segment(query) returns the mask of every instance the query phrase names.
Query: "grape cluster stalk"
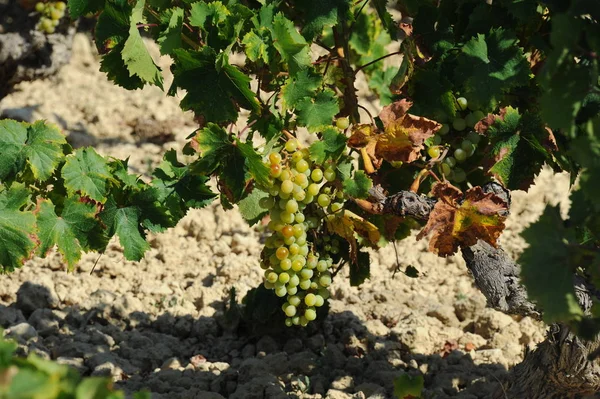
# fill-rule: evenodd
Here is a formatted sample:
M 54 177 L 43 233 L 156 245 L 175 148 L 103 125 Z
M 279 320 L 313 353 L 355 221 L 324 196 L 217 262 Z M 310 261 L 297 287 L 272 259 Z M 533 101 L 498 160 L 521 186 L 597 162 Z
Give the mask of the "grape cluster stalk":
M 322 307 L 329 296 L 328 288 L 332 282 L 331 270 L 333 263 L 330 253 L 339 253 L 339 243 L 327 236 L 327 241 L 322 254 L 318 253 L 316 244 L 318 231 L 325 217 L 340 211 L 344 207 L 342 191 L 336 192 L 332 185 L 337 177 L 334 164 L 330 162 L 324 166 L 311 164 L 308 151 L 299 148 L 297 139 L 289 139 L 281 151 L 269 153 L 267 163 L 273 183 L 270 188 L 264 189 L 269 195 L 260 200 L 260 206 L 269 211 L 270 220 L 267 226 L 272 233 L 266 240 L 262 254 L 261 266 L 264 271 L 264 284 L 267 289 L 273 289 L 277 296 L 287 298 L 281 309 L 287 317 L 285 321 L 286 326 L 299 325 L 304 326 L 317 318 L 317 308 Z
M 36 3 L 35 8 L 36 12 L 40 14 L 40 19 L 35 28 L 47 34 L 50 34 L 54 33 L 56 28 L 65 14 L 66 7 L 66 3 L 62 1 L 56 2 L 46 2 L 48 3 L 40 2 Z
M 439 170 L 441 174 L 450 180 L 456 183 L 462 183 L 467 179 L 467 175 L 464 169 L 459 166 L 474 154 L 481 139 L 481 135 L 471 129 L 463 140 L 453 143 L 449 150 L 448 154 L 439 165 Z M 433 145 L 427 149 L 427 154 L 433 159 L 438 158 L 443 151 L 445 147 L 443 143 L 445 136 L 452 132 L 462 132 L 468 128 L 473 129 L 478 122 L 486 115 L 480 110 L 468 103 L 467 99 L 462 96 L 456 99 L 458 109 L 462 116 L 457 116 L 452 122 L 452 127 L 448 124 L 443 124 L 441 128 L 433 138 Z

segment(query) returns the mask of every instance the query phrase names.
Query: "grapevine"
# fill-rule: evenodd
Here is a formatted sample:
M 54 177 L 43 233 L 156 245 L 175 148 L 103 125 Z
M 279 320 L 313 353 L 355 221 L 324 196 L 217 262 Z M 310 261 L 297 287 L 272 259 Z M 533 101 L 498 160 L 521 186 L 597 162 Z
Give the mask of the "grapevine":
M 61 1 L 57 2 L 46 2 L 48 3 L 40 2 L 36 3 L 35 10 L 40 16 L 39 22 L 36 26 L 37 29 L 47 34 L 53 34 L 57 25 L 58 26 L 65 13 L 67 7 L 65 2 Z

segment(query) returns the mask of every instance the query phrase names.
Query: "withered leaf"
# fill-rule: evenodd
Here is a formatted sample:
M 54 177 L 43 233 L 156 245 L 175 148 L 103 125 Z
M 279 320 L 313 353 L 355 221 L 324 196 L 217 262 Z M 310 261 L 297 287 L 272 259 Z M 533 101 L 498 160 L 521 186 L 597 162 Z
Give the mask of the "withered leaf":
M 441 124 L 429 119 L 407 113 L 408 109 L 412 106 L 412 102 L 403 99 L 384 108 L 379 116 L 384 126 L 384 132 L 379 132 L 371 125 L 360 125 L 355 128 L 348 142 L 349 146 L 359 149 L 364 148 L 376 167 L 380 166 L 382 161 L 394 162 L 401 161 L 407 163 L 412 162 L 419 158 L 420 151 L 424 149 L 424 141 L 436 133 L 441 128 Z
M 348 210 L 343 210 L 327 218 L 327 227 L 329 231 L 338 235 L 347 240 L 350 245 L 350 258 L 354 264 L 357 262 L 357 258 L 358 248 L 355 233 L 359 236 L 364 239 L 364 243 L 369 246 L 376 247 L 380 238 L 380 233 L 378 228 L 373 224 L 361 217 Z
M 463 195 L 460 190 L 448 183 L 439 183 L 434 186 L 432 194 L 439 199 L 429 217 L 428 222 L 416 239 L 421 239 L 431 234 L 429 250 L 441 256 L 446 257 L 455 253 L 460 246 L 472 246 L 480 239 L 496 247 L 496 241 L 504 228 L 505 214 L 508 205 L 498 196 L 492 193 L 484 193 L 481 187 L 474 187 L 470 189 Z

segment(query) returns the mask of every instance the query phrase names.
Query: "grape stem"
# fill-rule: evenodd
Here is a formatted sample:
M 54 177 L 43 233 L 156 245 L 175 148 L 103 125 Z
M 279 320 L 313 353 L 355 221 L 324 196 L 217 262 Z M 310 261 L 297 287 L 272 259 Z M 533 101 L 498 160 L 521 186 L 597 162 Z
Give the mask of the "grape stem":
M 378 62 L 386 58 L 396 55 L 402 54 L 402 51 L 397 51 L 385 55 L 376 59 L 356 68 L 355 73 L 356 74 L 360 71 L 372 65 L 373 64 Z

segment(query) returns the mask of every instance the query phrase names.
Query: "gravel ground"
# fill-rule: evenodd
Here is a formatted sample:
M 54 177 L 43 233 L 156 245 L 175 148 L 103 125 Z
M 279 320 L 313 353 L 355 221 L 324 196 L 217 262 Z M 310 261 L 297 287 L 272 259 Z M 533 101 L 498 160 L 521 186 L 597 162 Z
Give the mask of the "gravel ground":
M 223 315 L 232 286 L 240 298 L 261 281 L 259 231 L 246 225 L 236 210 L 226 212 L 214 205 L 205 209 L 191 211 L 175 228 L 150 238 L 152 248 L 139 263 L 126 261 L 117 240 L 112 242 L 104 255 L 86 254 L 74 272 L 67 273 L 57 253 L 29 261 L 23 268 L 10 275 L 0 275 L 0 326 L 19 343 L 22 354 L 34 352 L 77 368 L 85 375 L 108 375 L 127 393 L 147 387 L 155 398 L 392 398 L 393 379 L 400 374 L 425 375 L 425 398 L 486 398 L 509 367 L 521 361 L 524 351 L 543 339 L 545 327 L 529 318 L 514 318 L 487 308 L 484 297 L 476 290 L 460 255 L 443 259 L 427 252 L 425 243 L 412 236 L 397 245 L 401 266 L 414 265 L 422 274 L 417 280 L 393 271 L 397 263 L 392 245 L 372 254 L 372 278 L 358 288 L 350 286 L 343 272 L 335 279 L 329 317 L 304 330 L 289 329 L 268 335 L 252 333 Z M 114 86 L 100 71 L 97 55 L 88 37 L 77 35 L 72 62 L 52 79 L 21 84 L 16 92 L 0 101 L 0 114 L 29 121 L 42 118 L 60 125 L 74 145 L 93 145 L 104 154 L 129 159 L 132 171 L 146 174 L 168 148 L 181 148 L 187 135 L 195 128 L 191 115 L 180 112 L 177 98 L 168 98 L 157 87 L 129 92 Z M 529 193 L 514 192 L 514 206 L 500 243 L 515 257 L 525 246 L 518 233 L 538 217 L 547 201 L 567 209 L 568 177 L 544 170 Z M 378 104 L 367 104 L 376 111 Z

